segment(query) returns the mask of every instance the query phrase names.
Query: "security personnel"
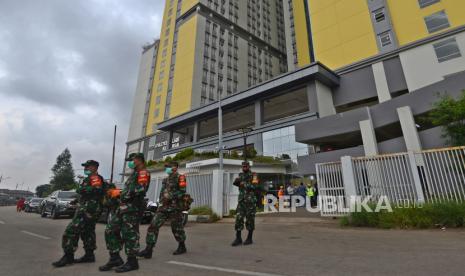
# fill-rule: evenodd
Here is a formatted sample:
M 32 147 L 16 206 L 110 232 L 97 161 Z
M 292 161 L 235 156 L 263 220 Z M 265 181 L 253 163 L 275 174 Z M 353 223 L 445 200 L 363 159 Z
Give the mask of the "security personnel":
M 314 204 L 314 187 L 310 184 L 308 184 L 306 191 L 306 195 L 309 201 L 310 201 L 310 205 L 313 207 L 314 206 L 313 202 Z
M 146 169 L 144 155 L 141 153 L 132 153 L 127 159 L 129 168 L 134 169 L 134 171 L 125 183 L 121 192 L 119 205 L 114 215 L 109 222 L 105 230 L 105 237 L 107 248 L 110 253 L 110 259 L 107 264 L 99 267 L 99 271 L 107 271 L 117 266 L 115 271 L 120 273 L 139 269 L 136 255 L 139 250 L 139 226 L 141 210 L 144 208 L 144 198 L 150 182 L 150 174 Z M 119 254 L 123 246 L 128 257 L 126 264 L 122 265 L 123 262 Z
M 233 241 L 232 246 L 237 246 L 242 244 L 248 245 L 253 243 L 252 237 L 255 226 L 255 219 L 256 207 L 257 199 L 255 191 L 260 188 L 259 185 L 257 175 L 250 170 L 250 166 L 249 162 L 245 161 L 242 164 L 242 171 L 233 183 L 235 186 L 239 187 L 239 194 L 238 203 L 236 211 L 235 229 L 236 231 L 236 239 Z M 244 227 L 244 218 L 246 221 L 246 228 L 248 231 L 248 235 L 246 241 L 243 243 L 242 241 L 241 232 Z
M 182 211 L 184 202 L 183 198 L 186 193 L 186 189 L 187 185 L 185 176 L 178 173 L 178 162 L 172 162 L 165 165 L 165 172 L 169 175 L 162 181 L 162 187 L 160 192 L 159 201 L 161 203 L 147 231 L 146 242 L 147 244 L 145 249 L 138 254 L 139 257 L 150 259 L 152 256 L 153 249 L 156 244 L 159 232 L 159 230 L 166 220 L 171 219 L 171 228 L 175 238 L 178 243 L 178 248 L 173 253 L 173 255 L 178 255 L 187 252 L 185 244 L 186 236 L 184 229 Z
M 96 223 L 101 213 L 101 205 L 103 197 L 105 193 L 105 185 L 103 177 L 98 174 L 99 163 L 93 160 L 89 160 L 82 164 L 86 176 L 80 184 L 77 190 L 79 205 L 72 220 L 68 225 L 62 237 L 62 247 L 65 254 L 59 261 L 53 263 L 53 266 L 60 267 L 74 263 L 84 263 L 95 262 L 94 250 L 96 249 L 96 240 L 95 229 Z M 83 241 L 85 252 L 84 256 L 74 261 L 74 253 L 78 247 L 78 243 L 80 236 Z

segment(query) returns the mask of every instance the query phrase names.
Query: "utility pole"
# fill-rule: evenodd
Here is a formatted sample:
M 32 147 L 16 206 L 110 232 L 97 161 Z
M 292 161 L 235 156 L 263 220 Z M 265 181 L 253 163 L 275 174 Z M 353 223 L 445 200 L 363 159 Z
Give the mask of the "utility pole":
M 222 94 L 218 93 L 218 104 L 219 102 L 218 111 L 218 143 L 219 163 L 219 169 L 222 170 L 223 170 L 223 135 L 222 116 L 222 106 L 221 95 Z
M 253 129 L 249 127 L 246 127 L 239 129 L 239 132 L 241 132 L 243 139 L 244 142 L 243 147 L 243 155 L 244 161 L 247 161 L 247 154 L 246 156 L 247 150 L 247 137 L 248 133 L 250 133 Z
M 113 182 L 114 165 L 115 153 L 115 146 L 116 138 L 117 124 L 116 126 L 115 124 L 114 129 L 113 143 L 112 156 L 111 171 L 110 180 L 110 184 L 114 183 Z

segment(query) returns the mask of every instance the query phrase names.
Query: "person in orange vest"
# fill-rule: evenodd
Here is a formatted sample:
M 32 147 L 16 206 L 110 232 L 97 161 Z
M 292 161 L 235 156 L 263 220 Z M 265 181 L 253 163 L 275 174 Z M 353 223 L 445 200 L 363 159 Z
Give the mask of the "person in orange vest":
M 280 186 L 280 188 L 278 192 L 278 198 L 280 198 L 284 196 L 285 194 L 284 190 L 284 186 Z

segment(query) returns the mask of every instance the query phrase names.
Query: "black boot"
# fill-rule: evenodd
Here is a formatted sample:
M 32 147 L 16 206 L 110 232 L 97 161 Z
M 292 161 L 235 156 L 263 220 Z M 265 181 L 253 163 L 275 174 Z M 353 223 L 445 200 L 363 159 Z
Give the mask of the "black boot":
M 253 243 L 252 237 L 253 235 L 253 230 L 252 230 L 248 232 L 248 234 L 247 238 L 243 244 L 245 245 L 249 245 Z
M 145 249 L 141 251 L 136 255 L 139 257 L 143 257 L 147 259 L 151 259 L 152 258 L 153 246 L 149 245 L 147 245 Z
M 58 261 L 51 264 L 55 267 L 62 267 L 67 265 L 75 263 L 74 262 L 74 254 L 72 253 L 65 253 L 65 255 Z
M 231 245 L 234 246 L 242 245 L 241 231 L 236 231 L 236 238 Z
M 177 250 L 173 252 L 173 255 L 178 255 L 186 253 L 187 249 L 186 251 L 185 243 L 183 242 L 179 242 L 179 244 Z
M 130 257 L 128 257 L 127 262 L 123 265 L 115 269 L 115 272 L 120 273 L 128 272 L 134 270 L 139 270 L 138 261 L 135 255 Z
M 119 253 L 110 253 L 110 258 L 108 262 L 104 265 L 99 267 L 99 270 L 102 271 L 108 271 L 115 267 L 116 267 L 120 266 L 124 264 L 124 262 L 120 256 Z
M 91 263 L 95 262 L 95 256 L 93 250 L 86 250 L 85 255 L 78 259 L 74 260 L 75 263 Z

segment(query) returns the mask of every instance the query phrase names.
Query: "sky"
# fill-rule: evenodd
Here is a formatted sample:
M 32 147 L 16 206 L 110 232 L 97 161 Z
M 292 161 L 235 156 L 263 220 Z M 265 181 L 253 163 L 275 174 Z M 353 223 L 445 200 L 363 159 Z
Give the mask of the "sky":
M 0 176 L 10 177 L 0 183 L 0 188 L 19 188 L 34 191 L 37 185 L 49 183 L 52 168 L 58 155 L 67 147 L 71 152 L 74 169 L 77 174 L 82 174 L 81 162 L 92 158 L 100 162 L 100 173 L 107 179 L 110 174 L 114 124 L 118 125 L 115 165 L 115 174 L 119 180 L 123 165 L 125 150 L 142 46 L 158 38 L 161 26 L 164 0 L 86 0 L 74 1 L 52 0 L 0 0 Z

